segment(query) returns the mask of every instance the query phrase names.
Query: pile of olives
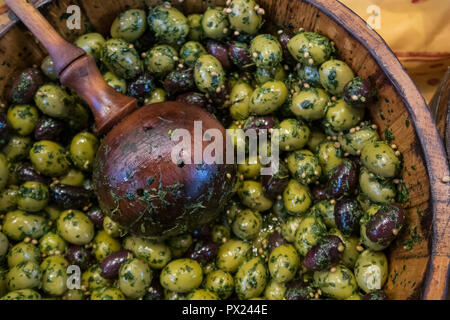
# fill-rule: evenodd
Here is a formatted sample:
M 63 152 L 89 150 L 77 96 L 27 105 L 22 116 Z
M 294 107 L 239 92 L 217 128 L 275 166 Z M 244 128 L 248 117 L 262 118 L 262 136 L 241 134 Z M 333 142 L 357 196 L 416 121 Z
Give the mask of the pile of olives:
M 40 66 L 22 70 L 14 76 L 4 94 L 7 105 L 0 114 L 0 295 L 4 300 L 17 299 L 119 300 L 128 299 L 260 299 L 278 300 L 329 299 L 386 299 L 383 289 L 388 273 L 388 262 L 384 251 L 395 239 L 405 225 L 405 216 L 400 199 L 402 157 L 396 146 L 381 140 L 376 127 L 365 116 L 365 110 L 373 105 L 377 95 L 369 81 L 356 76 L 350 67 L 339 59 L 333 41 L 318 33 L 286 28 L 272 34 L 263 33 L 264 11 L 254 0 L 228 0 L 225 7 L 210 7 L 202 14 L 185 15 L 167 2 L 144 10 L 130 9 L 116 17 L 107 40 L 99 33 L 88 33 L 78 38 L 74 43 L 95 58 L 107 83 L 119 92 L 137 98 L 140 105 L 175 100 L 205 108 L 228 128 L 279 129 L 281 163 L 277 173 L 271 176 L 260 176 L 262 165 L 257 158 L 238 165 L 239 180 L 234 197 L 219 220 L 194 232 L 167 239 L 137 237 L 129 233 L 98 208 L 90 174 L 101 137 L 95 135 L 92 117 L 84 101 L 75 93 L 61 86 L 51 58 L 46 57 Z M 69 282 L 68 266 L 76 266 L 81 271 L 81 287 L 73 287 Z M 245 139 L 237 139 L 234 143 L 245 143 Z

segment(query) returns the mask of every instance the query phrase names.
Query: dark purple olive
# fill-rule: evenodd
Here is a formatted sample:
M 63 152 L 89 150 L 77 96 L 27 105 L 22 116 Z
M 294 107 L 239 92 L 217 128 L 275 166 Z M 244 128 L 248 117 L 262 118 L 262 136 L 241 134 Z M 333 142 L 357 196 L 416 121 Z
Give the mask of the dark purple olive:
M 34 136 L 36 140 L 43 140 L 60 141 L 65 128 L 65 124 L 61 121 L 53 118 L 43 117 L 38 120 L 35 127 Z
M 375 92 L 370 83 L 367 79 L 365 79 L 358 77 L 353 78 L 344 88 L 344 100 L 350 105 L 354 107 L 363 108 L 369 105 L 373 100 L 375 96 Z
M 189 68 L 185 68 L 179 69 L 173 71 L 168 74 L 164 80 L 163 85 L 165 90 L 171 95 L 177 95 L 186 92 L 194 90 L 196 88 L 194 78 L 194 74 L 193 69 Z
M 284 296 L 286 300 L 309 300 L 311 299 L 311 295 L 314 291 L 312 287 L 308 283 L 301 279 L 295 279 L 297 280 L 292 280 L 286 283 L 286 291 Z
M 197 238 L 205 238 L 210 237 L 213 229 L 213 226 L 209 224 L 201 227 L 197 230 L 194 231 L 194 236 Z
M 218 245 L 210 239 L 206 238 L 202 238 L 192 244 L 192 245 L 188 250 L 186 254 L 187 257 L 198 262 L 202 264 L 206 264 L 212 261 L 216 258 L 218 250 Z
M 144 99 L 146 95 L 147 95 L 152 91 L 154 90 L 155 86 L 155 81 L 153 76 L 150 72 L 146 72 L 140 75 L 129 84 L 128 89 L 128 95 L 138 99 Z
M 329 235 L 324 237 L 315 245 L 309 250 L 305 256 L 304 260 L 304 264 L 307 269 L 313 271 L 318 271 L 327 269 L 337 264 L 341 260 L 342 254 L 345 248 L 343 243 L 340 238 L 334 235 Z
M 383 245 L 387 245 L 395 239 L 401 229 L 404 225 L 405 221 L 404 211 L 401 205 L 397 204 L 391 204 L 383 206 L 381 209 L 379 209 L 375 215 L 371 216 L 369 220 L 366 225 L 366 235 L 370 241 Z
M 42 86 L 44 82 L 44 78 L 41 71 L 35 68 L 27 68 L 21 72 L 14 75 L 10 81 L 10 85 L 6 86 L 5 97 L 8 102 L 15 104 L 29 104 L 33 102 L 34 96 L 40 86 Z
M 288 49 L 288 42 L 296 35 L 292 31 L 288 29 L 283 29 L 285 30 L 280 30 L 283 32 L 279 32 L 277 35 L 278 40 L 281 46 L 282 47 L 284 60 L 285 60 L 288 64 L 293 65 L 297 63 L 290 53 Z
M 323 185 L 314 185 L 311 190 L 312 195 L 314 199 L 314 201 L 321 201 L 329 199 L 326 192 L 327 186 Z
M 228 50 L 225 44 L 213 40 L 209 40 L 206 44 L 206 48 L 209 54 L 213 55 L 215 58 L 219 60 L 222 65 L 224 69 L 228 69 L 230 66 L 230 62 L 228 56 Z
M 83 246 L 74 245 L 70 245 L 68 248 L 65 256 L 70 265 L 78 265 L 82 271 L 86 270 L 93 262 L 94 260 L 91 251 L 87 249 Z
M 249 48 L 247 44 L 242 42 L 232 41 L 229 46 L 228 49 L 228 55 L 233 64 L 237 66 L 240 69 L 245 69 L 253 65 L 253 62 L 250 55 Z
M 71 186 L 67 185 L 57 184 L 50 187 L 50 192 L 51 198 L 54 204 L 63 209 L 81 209 L 85 207 L 90 204 L 91 198 L 91 193 L 86 190 L 82 187 Z
M 287 244 L 287 242 L 281 234 L 280 232 L 276 231 L 269 235 L 268 247 L 269 253 L 272 252 L 273 249 L 282 245 Z
M 204 108 L 207 106 L 208 102 L 204 94 L 199 93 L 195 92 L 188 92 L 177 96 L 176 101 L 191 105 L 195 105 L 199 107 Z
M 127 259 L 132 257 L 131 251 L 126 250 L 123 250 L 112 253 L 105 258 L 104 259 L 101 264 L 101 274 L 103 278 L 110 279 L 114 279 L 118 277 L 118 273 L 121 266 Z
M 219 92 L 215 92 L 211 94 L 210 95 L 211 99 L 213 102 L 219 109 L 224 107 L 227 102 L 229 101 L 230 95 L 231 90 L 228 83 L 226 83 L 221 87 Z
M 360 224 L 359 222 L 363 214 L 363 211 L 358 201 L 353 199 L 343 198 L 336 201 L 334 208 L 334 214 L 335 222 L 337 227 L 344 235 L 348 235 L 357 234 L 360 228 Z
M 272 210 L 273 214 L 277 217 L 280 222 L 284 222 L 290 215 L 289 214 L 285 209 L 284 205 L 284 201 L 281 197 L 281 199 L 278 198 L 274 203 L 273 207 L 272 205 Z
M 151 284 L 143 298 L 143 300 L 163 300 L 164 298 L 164 290 L 161 284 L 160 285 L 159 277 L 153 276 L 153 278 Z
M 289 182 L 289 174 L 288 170 L 286 166 L 283 162 L 280 162 L 278 172 L 273 175 L 263 175 L 261 181 L 265 195 L 271 199 L 276 199 L 280 195 L 281 195 L 287 186 Z
M 334 168 L 330 175 L 326 190 L 327 194 L 330 198 L 339 198 L 345 195 L 350 195 L 354 193 L 357 182 L 358 172 L 357 174 L 355 166 L 351 160 L 344 159 L 344 161 L 340 164 Z
M 361 160 L 359 156 L 349 156 L 349 160 L 353 162 L 355 169 L 357 173 L 357 176 L 359 176 L 359 174 L 361 166 Z
M 383 290 L 379 290 L 365 294 L 362 298 L 362 300 L 387 300 L 388 298 L 386 294 Z
M 10 131 L 10 127 L 8 123 L 6 114 L 4 112 L 0 112 L 0 140 L 2 144 L 7 142 L 6 141 L 9 139 Z
M 273 128 L 278 124 L 278 120 L 275 117 L 271 116 L 255 116 L 257 117 L 250 116 L 245 122 L 242 130 L 255 129 L 258 136 L 260 134 L 260 130 L 266 130 L 268 131 Z
M 43 176 L 36 172 L 33 166 L 29 163 L 18 163 L 16 169 L 16 173 L 18 180 L 22 183 L 28 181 L 40 182 L 44 184 L 48 184 L 49 180 L 44 176 Z
M 94 225 L 98 228 L 102 228 L 103 227 L 103 223 L 105 216 L 105 215 L 102 210 L 98 207 L 94 207 L 90 209 L 86 214 Z

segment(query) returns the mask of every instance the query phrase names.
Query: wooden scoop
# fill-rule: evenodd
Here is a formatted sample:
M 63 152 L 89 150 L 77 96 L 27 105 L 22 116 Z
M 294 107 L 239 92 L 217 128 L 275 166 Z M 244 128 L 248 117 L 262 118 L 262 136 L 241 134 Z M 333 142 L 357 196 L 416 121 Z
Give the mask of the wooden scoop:
M 197 107 L 176 102 L 165 102 L 138 108 L 136 99 L 125 96 L 116 91 L 107 84 L 98 70 L 94 59 L 83 51 L 63 39 L 28 0 L 4 0 L 7 4 L 33 33 L 49 52 L 54 62 L 62 84 L 74 90 L 89 104 L 94 116 L 98 132 L 106 134 L 98 151 L 93 174 L 95 188 L 101 208 L 128 231 L 143 236 L 172 236 L 192 231 L 210 222 L 217 217 L 232 193 L 235 180 L 235 166 L 216 164 L 194 164 L 194 137 L 194 121 L 202 121 L 202 134 L 209 129 L 219 129 L 223 136 L 222 150 L 215 150 L 224 155 L 226 146 L 226 133 L 222 125 L 206 111 Z M 187 129 L 191 134 L 191 164 L 171 160 L 171 152 L 176 143 L 171 140 L 171 134 L 176 129 Z M 202 150 L 211 143 L 204 140 L 201 144 Z

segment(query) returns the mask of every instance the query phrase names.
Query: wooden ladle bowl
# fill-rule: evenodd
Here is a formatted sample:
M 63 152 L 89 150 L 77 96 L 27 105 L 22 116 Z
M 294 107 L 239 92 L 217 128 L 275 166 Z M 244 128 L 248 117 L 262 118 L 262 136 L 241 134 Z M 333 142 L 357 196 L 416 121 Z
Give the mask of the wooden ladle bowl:
M 94 59 L 80 49 L 65 41 L 33 6 L 28 0 L 5 0 L 7 4 L 18 16 L 48 50 L 54 62 L 62 84 L 74 90 L 89 104 L 94 116 L 97 130 L 100 134 L 108 132 L 102 141 L 96 157 L 93 174 L 96 192 L 101 208 L 129 232 L 149 237 L 168 237 L 194 230 L 214 220 L 220 213 L 230 196 L 234 186 L 235 165 L 219 164 L 207 164 L 195 160 L 194 122 L 198 120 L 202 127 L 200 135 L 201 153 L 210 142 L 203 140 L 203 133 L 210 129 L 221 130 L 222 148 L 214 152 L 225 154 L 226 146 L 226 132 L 221 124 L 203 109 L 177 102 L 165 102 L 143 107 L 136 110 L 138 101 L 117 92 L 107 84 L 98 70 Z M 190 133 L 190 156 L 186 149 L 184 154 L 178 155 L 182 162 L 178 158 L 172 159 L 172 151 L 176 144 L 171 138 L 171 133 L 178 129 L 183 129 Z

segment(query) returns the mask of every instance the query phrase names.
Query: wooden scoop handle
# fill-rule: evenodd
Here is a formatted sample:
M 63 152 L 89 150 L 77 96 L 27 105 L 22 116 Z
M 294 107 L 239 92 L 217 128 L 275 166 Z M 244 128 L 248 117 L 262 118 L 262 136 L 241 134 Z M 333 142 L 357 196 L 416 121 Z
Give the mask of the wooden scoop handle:
M 97 68 L 94 58 L 88 55 L 81 49 L 68 42 L 59 35 L 49 23 L 33 5 L 30 0 L 4 0 L 8 6 L 46 48 L 55 64 L 55 68 L 60 77 L 60 82 L 64 85 L 76 91 L 89 105 L 94 115 L 98 132 L 103 133 L 110 129 L 127 115 L 136 109 L 137 105 L 137 100 L 123 95 L 119 93 L 107 84 Z

